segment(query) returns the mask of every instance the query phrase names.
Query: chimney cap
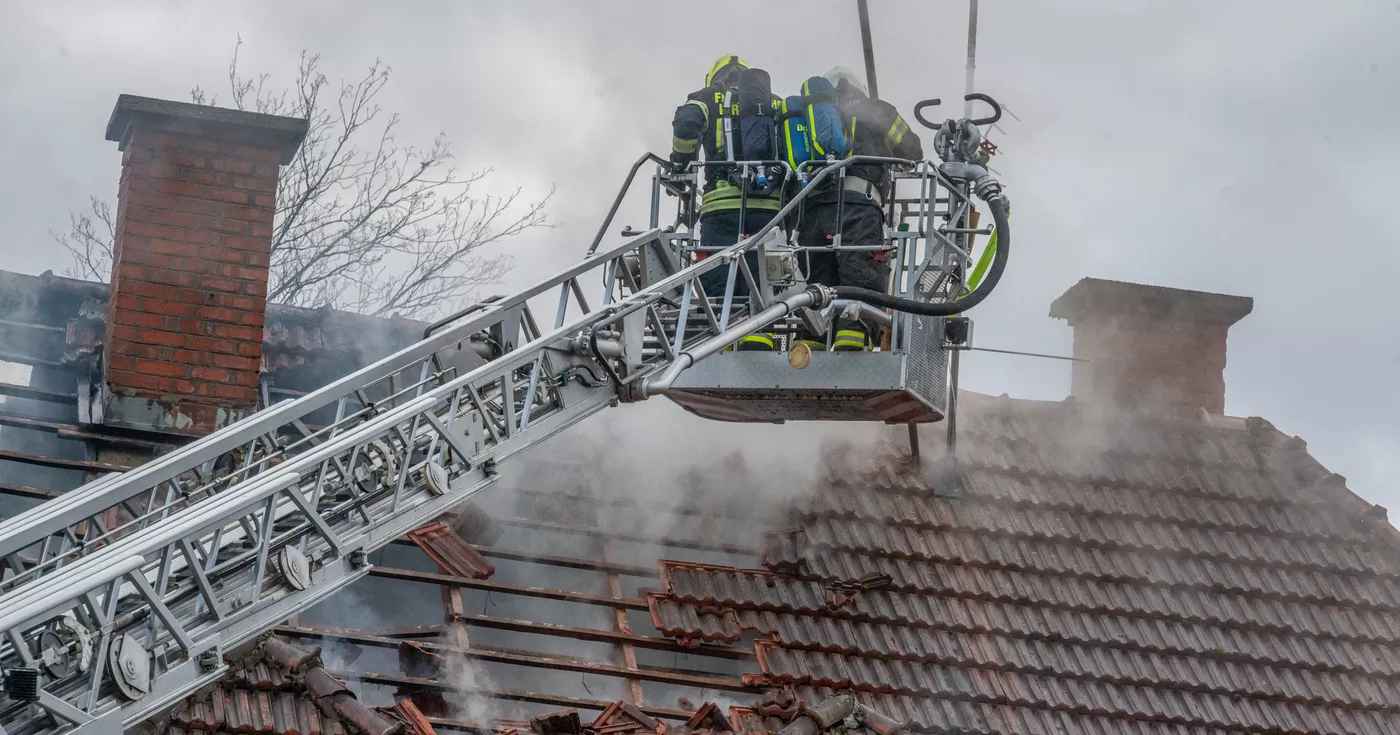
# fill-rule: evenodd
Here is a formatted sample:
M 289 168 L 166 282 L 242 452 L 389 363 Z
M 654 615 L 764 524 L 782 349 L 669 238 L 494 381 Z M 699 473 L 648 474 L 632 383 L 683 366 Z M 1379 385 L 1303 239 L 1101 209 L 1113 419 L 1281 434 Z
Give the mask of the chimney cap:
M 1086 316 L 1098 313 L 1124 314 L 1133 313 L 1149 316 L 1167 317 L 1230 326 L 1252 312 L 1253 298 L 1085 277 L 1052 302 L 1049 315 L 1053 318 L 1065 319 L 1072 325 Z
M 240 128 L 258 134 L 262 141 L 279 150 L 281 164 L 289 164 L 308 131 L 308 120 L 219 107 L 122 94 L 120 94 L 106 128 L 106 140 L 119 142 L 119 149 L 125 149 L 131 128 L 136 125 L 217 135 L 220 129 Z

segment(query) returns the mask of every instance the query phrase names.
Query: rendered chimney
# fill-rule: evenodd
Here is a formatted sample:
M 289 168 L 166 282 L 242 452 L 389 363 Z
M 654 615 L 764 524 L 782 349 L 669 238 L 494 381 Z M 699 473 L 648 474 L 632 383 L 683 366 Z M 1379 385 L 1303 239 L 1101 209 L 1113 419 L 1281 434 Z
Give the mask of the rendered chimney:
M 1089 362 L 1075 362 L 1072 371 L 1072 394 L 1077 400 L 1187 415 L 1201 408 L 1215 415 L 1224 413 L 1227 329 L 1252 311 L 1252 298 L 1088 278 L 1084 278 L 1051 304 L 1050 316 L 1065 319 L 1074 330 L 1074 356 Z
M 106 139 L 118 142 L 123 158 L 115 226 L 115 245 L 104 354 L 101 423 L 133 428 L 202 435 L 242 417 L 256 407 L 279 165 L 290 162 L 308 127 L 303 120 L 121 94 L 107 126 Z

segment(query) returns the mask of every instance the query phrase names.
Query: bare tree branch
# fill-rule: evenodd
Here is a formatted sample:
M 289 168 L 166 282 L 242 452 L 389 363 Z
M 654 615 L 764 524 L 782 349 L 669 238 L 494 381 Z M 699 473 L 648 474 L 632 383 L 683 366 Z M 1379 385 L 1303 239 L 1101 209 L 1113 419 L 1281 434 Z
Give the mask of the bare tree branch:
M 454 167 L 448 140 L 440 135 L 424 148 L 401 145 L 396 137 L 401 117 L 383 111 L 376 101 L 390 79 L 391 68 L 376 59 L 360 78 L 333 89 L 319 67 L 320 55 L 302 51 L 293 85 L 277 90 L 266 73 L 246 78 L 239 69 L 240 36 L 236 43 L 228 71 L 230 103 L 236 109 L 308 119 L 310 128 L 294 160 L 280 171 L 270 270 L 269 300 L 305 306 L 330 306 L 377 315 L 395 314 L 429 316 L 454 309 L 480 286 L 498 280 L 511 266 L 508 256 L 483 257 L 477 250 L 539 227 L 552 227 L 544 208 L 554 191 L 535 201 L 523 201 L 519 187 L 503 195 L 480 191 L 493 172 L 489 167 L 463 174 Z M 110 273 L 113 222 L 111 206 L 93 197 L 90 213 L 72 213 L 69 231 L 53 237 L 74 255 L 68 272 L 78 277 L 105 279 Z M 192 102 L 213 105 L 218 99 L 196 86 L 191 92 Z
M 69 231 L 60 234 L 50 230 L 49 234 L 69 252 L 72 259 L 71 264 L 63 269 L 64 275 L 74 278 L 104 280 L 111 276 L 114 238 L 114 220 L 111 205 L 95 197 L 90 197 L 89 212 L 70 211 Z

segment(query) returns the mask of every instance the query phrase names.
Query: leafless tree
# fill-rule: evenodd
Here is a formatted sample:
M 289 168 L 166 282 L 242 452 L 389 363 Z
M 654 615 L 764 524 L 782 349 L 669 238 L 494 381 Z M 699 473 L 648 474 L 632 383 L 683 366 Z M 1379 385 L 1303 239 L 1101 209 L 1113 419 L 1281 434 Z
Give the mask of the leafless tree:
M 269 73 L 245 78 L 238 68 L 239 38 L 227 73 L 232 108 L 309 119 L 309 130 L 293 161 L 281 170 L 270 269 L 269 301 L 306 306 L 332 306 L 375 315 L 431 315 L 457 305 L 478 287 L 496 280 L 511 266 L 508 256 L 483 257 L 476 250 L 535 228 L 552 226 L 544 209 L 551 193 L 536 201 L 523 201 L 519 186 L 505 194 L 480 193 L 493 169 L 485 168 L 463 174 L 453 166 L 448 141 L 440 134 L 426 149 L 401 145 L 395 140 L 401 117 L 383 111 L 375 101 L 390 79 L 390 68 L 377 60 L 358 81 L 342 83 L 334 93 L 315 53 L 302 52 L 295 84 L 289 88 L 271 89 Z M 71 212 L 69 230 L 52 236 L 74 256 L 69 275 L 105 280 L 110 275 L 113 237 L 112 207 L 94 196 L 87 212 Z M 191 93 L 194 103 L 216 105 L 218 100 L 197 86 Z

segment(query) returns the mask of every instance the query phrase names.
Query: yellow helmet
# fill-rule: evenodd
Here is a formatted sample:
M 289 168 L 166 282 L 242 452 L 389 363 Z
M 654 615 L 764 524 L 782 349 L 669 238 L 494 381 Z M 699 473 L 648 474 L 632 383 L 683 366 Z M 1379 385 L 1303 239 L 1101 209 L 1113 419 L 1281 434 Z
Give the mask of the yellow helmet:
M 731 54 L 726 54 L 715 61 L 707 75 L 706 80 L 706 86 L 712 85 L 717 77 L 722 73 L 734 67 L 742 69 L 748 69 L 749 65 L 737 55 Z

